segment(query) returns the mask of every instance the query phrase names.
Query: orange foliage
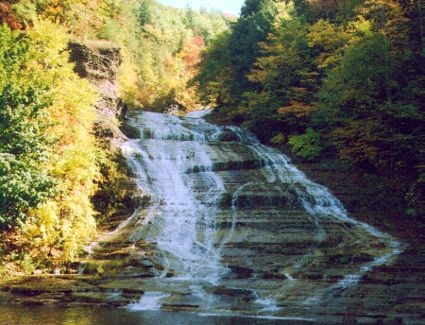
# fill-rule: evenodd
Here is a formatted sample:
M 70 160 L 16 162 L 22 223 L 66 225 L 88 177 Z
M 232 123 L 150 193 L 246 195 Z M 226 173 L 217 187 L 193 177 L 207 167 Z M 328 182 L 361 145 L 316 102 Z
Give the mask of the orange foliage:
M 205 43 L 202 37 L 198 35 L 188 40 L 184 48 L 180 54 L 179 55 L 181 58 L 185 63 L 187 67 L 192 68 L 200 62 L 201 58 L 201 53 L 204 49 L 205 47 Z
M 280 114 L 286 114 L 291 113 L 298 117 L 302 117 L 306 116 L 313 110 L 313 106 L 302 102 L 297 101 L 293 101 L 287 106 L 279 108 L 277 112 Z
M 23 29 L 23 25 L 21 23 L 14 14 L 12 10 L 10 8 L 10 4 L 8 3 L 0 3 L 0 24 L 2 23 L 6 23 L 12 30 Z

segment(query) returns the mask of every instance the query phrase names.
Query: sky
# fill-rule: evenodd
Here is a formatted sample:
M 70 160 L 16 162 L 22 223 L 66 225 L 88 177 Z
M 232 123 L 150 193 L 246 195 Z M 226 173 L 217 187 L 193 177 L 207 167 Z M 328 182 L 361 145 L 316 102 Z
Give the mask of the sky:
M 241 8 L 245 0 L 159 0 L 161 3 L 172 6 L 179 7 L 185 7 L 188 5 L 193 8 L 198 9 L 202 7 L 210 9 L 218 9 L 225 13 L 230 13 L 235 15 L 239 15 Z

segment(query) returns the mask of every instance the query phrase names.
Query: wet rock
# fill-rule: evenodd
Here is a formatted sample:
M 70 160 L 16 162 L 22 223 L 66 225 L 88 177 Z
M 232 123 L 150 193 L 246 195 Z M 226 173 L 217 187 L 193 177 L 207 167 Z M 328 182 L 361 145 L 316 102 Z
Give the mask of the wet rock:
M 244 296 L 254 298 L 254 296 L 252 290 L 240 288 L 235 288 L 220 286 L 216 286 L 218 287 L 210 288 L 206 289 L 207 292 L 210 292 L 216 295 L 221 295 L 225 296 L 234 297 Z
M 227 266 L 231 271 L 232 274 L 230 276 L 228 275 L 227 277 L 239 279 L 243 279 L 250 278 L 252 275 L 254 271 L 251 268 L 234 265 L 229 265 L 231 266 Z
M 147 259 L 143 259 L 141 262 L 141 265 L 145 267 L 150 268 L 154 267 L 154 264 L 152 263 L 153 262 Z
M 338 254 L 332 255 L 328 257 L 328 264 L 345 265 L 359 263 L 365 263 L 373 261 L 374 257 L 366 253 L 360 253 L 358 254 Z
M 100 305 L 98 304 L 104 304 L 107 300 L 108 297 L 103 293 L 93 292 L 75 292 L 70 295 L 72 302 L 87 303 Z
M 171 296 L 164 298 L 161 299 L 163 309 L 171 309 L 186 310 L 195 309 L 199 308 L 200 304 L 202 304 L 202 300 L 200 298 L 189 295 L 177 295 L 175 294 Z
M 224 129 L 224 130 L 220 135 L 218 139 L 220 141 L 229 142 L 234 141 L 238 141 L 238 138 L 236 134 L 232 130 L 228 129 Z
M 265 272 L 262 274 L 262 278 L 264 279 L 277 280 L 286 280 L 288 279 L 287 275 L 279 273 L 279 271 L 275 270 L 277 271 L 271 272 Z

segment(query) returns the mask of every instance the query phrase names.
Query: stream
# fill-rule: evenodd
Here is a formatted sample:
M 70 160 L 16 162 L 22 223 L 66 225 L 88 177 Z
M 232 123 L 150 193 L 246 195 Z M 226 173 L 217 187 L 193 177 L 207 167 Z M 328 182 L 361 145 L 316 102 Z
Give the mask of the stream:
M 204 112 L 196 112 L 183 117 L 146 112 L 129 112 L 126 127 L 134 136 L 121 146 L 140 191 L 140 207 L 116 229 L 90 246 L 91 263 L 102 266 L 102 275 L 96 284 L 103 303 L 116 302 L 116 307 L 74 307 L 66 309 L 39 307 L 28 310 L 22 307 L 0 308 L 4 321 L 18 314 L 37 319 L 43 313 L 65 324 L 200 324 L 216 324 L 332 323 L 347 319 L 359 320 L 363 323 L 372 323 L 382 318 L 398 319 L 392 308 L 397 297 L 389 297 L 381 283 L 368 286 L 373 278 L 382 279 L 380 274 L 392 266 L 407 248 L 403 243 L 369 225 L 351 218 L 339 200 L 325 187 L 311 181 L 291 163 L 290 159 L 276 149 L 262 145 L 253 134 L 239 127 L 217 126 L 204 121 Z M 364 303 L 369 292 L 374 297 Z

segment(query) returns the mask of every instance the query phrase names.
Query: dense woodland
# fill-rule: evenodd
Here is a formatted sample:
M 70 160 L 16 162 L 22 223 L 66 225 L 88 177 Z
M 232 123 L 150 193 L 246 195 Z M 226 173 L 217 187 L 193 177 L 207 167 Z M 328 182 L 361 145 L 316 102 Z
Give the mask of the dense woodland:
M 96 91 L 73 71 L 67 48 L 70 40 L 109 40 L 120 46 L 123 59 L 119 73 L 119 95 L 128 107 L 161 111 L 191 111 L 205 106 L 217 108 L 215 115 L 219 121 L 244 125 L 266 142 L 291 148 L 293 154 L 306 161 L 336 160 L 347 168 L 357 169 L 383 186 L 378 192 L 385 198 L 383 202 L 402 217 L 417 220 L 423 216 L 425 171 L 424 166 L 425 40 L 424 31 L 425 7 L 419 0 L 297 0 L 293 1 L 247 0 L 238 19 L 215 12 L 170 8 L 150 0 L 11 0 L 0 2 L 0 160 L 0 276 L 16 272 L 30 273 L 37 269 L 51 269 L 72 261 L 96 232 L 99 216 L 92 199 L 110 180 L 117 168 L 107 148 L 102 147 L 94 135 Z
M 209 45 L 200 64 L 200 72 L 196 79 L 203 102 L 217 108 L 219 119 L 232 123 L 238 123 L 250 129 L 266 141 L 278 145 L 288 145 L 293 153 L 302 160 L 313 161 L 336 159 L 345 168 L 359 171 L 374 181 L 375 194 L 382 197 L 381 204 L 393 214 L 399 215 L 401 224 L 404 218 L 416 219 L 424 216 L 424 197 L 425 167 L 424 163 L 425 47 L 424 25 L 425 7 L 422 1 L 372 0 L 358 1 L 338 0 L 331 1 L 309 0 L 283 1 L 263 0 L 247 0 L 242 10 L 240 19 Z
M 123 59 L 119 73 L 119 93 L 125 104 L 134 107 L 157 110 L 163 107 L 193 109 L 200 107 L 194 87 L 186 87 L 186 83 L 194 77 L 201 52 L 214 36 L 228 29 L 228 19 L 219 13 L 166 7 L 152 0 L 93 0 L 21 0 L 0 2 L 0 129 L 0 276 L 17 272 L 31 273 L 35 270 L 53 269 L 71 261 L 81 253 L 82 249 L 96 234 L 96 227 L 102 217 L 96 209 L 93 200 L 97 193 L 109 187 L 118 172 L 111 154 L 94 135 L 95 112 L 94 105 L 98 96 L 94 88 L 76 74 L 69 60 L 68 44 L 70 40 L 111 41 L 120 46 Z

